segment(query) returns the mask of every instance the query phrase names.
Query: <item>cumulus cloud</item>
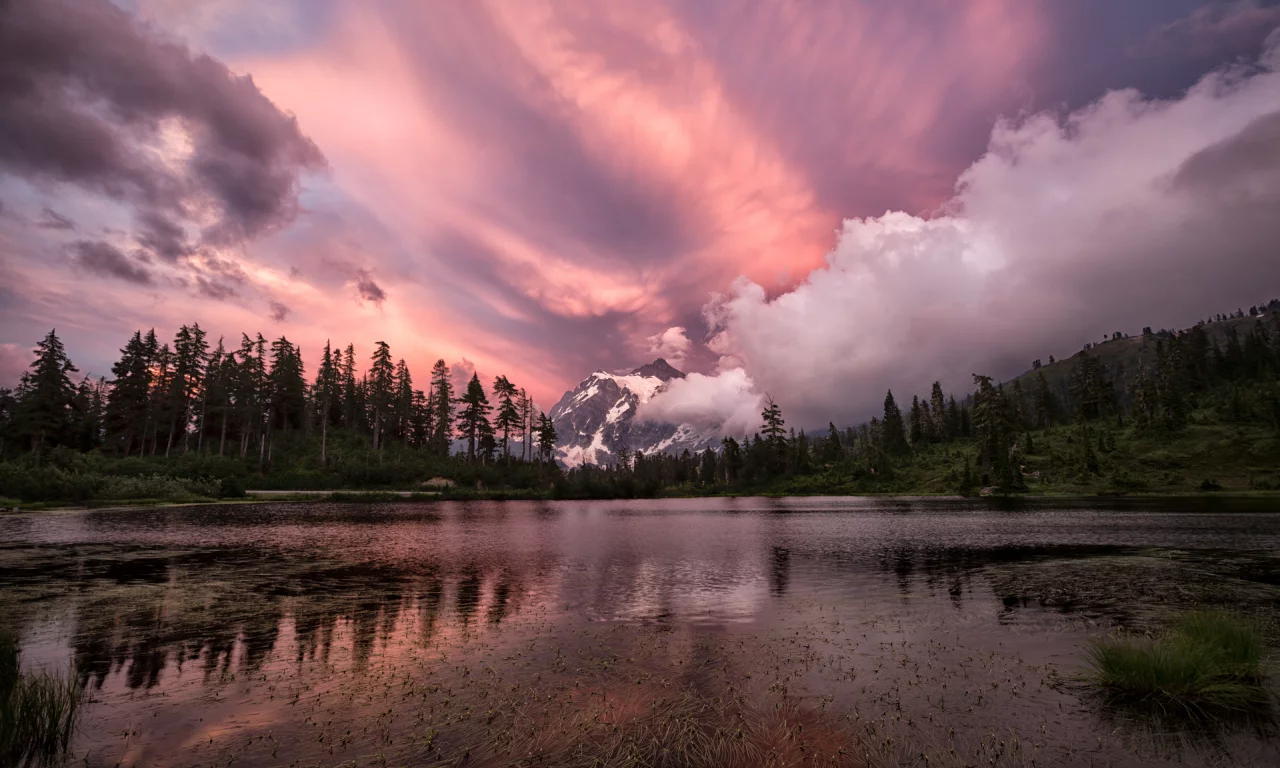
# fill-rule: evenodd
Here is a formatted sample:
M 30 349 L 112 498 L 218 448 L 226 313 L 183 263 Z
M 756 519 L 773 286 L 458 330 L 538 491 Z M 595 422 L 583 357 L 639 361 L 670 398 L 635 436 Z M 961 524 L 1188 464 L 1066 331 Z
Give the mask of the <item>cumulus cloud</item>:
M 898 212 L 846 220 L 824 265 L 793 290 L 771 298 L 761 286 L 742 278 L 703 309 L 714 334 L 708 346 L 720 355 L 721 385 L 698 381 L 698 393 L 739 393 L 741 408 L 717 400 L 701 418 L 713 422 L 757 404 L 761 392 L 772 393 L 793 423 L 810 426 L 873 416 L 889 387 L 906 400 L 938 379 L 951 391 L 968 391 L 974 371 L 1008 378 L 1028 368 L 1033 358 L 1069 354 L 1081 344 L 1116 330 L 1185 325 L 1206 314 L 1273 298 L 1280 287 L 1280 216 L 1280 72 L 1264 66 L 1210 73 L 1178 100 L 1154 102 L 1133 91 L 1116 91 L 1065 117 L 1045 113 L 995 125 L 986 154 L 961 175 L 955 197 L 929 219 Z M 653 399 L 650 412 L 687 416 L 693 385 L 686 393 L 675 387 Z
M 150 285 L 154 282 L 150 271 L 111 243 L 100 241 L 79 240 L 70 245 L 75 264 L 87 271 L 98 275 L 115 278 L 139 285 Z
M 692 343 L 688 336 L 684 327 L 675 326 L 647 338 L 647 354 L 665 359 L 677 367 L 683 363 L 692 347 Z
M 218 248 L 241 243 L 289 222 L 296 214 L 299 176 L 326 164 L 317 146 L 301 133 L 293 116 L 284 113 L 262 94 L 250 77 L 234 75 L 224 64 L 163 38 L 107 0 L 45 0 L 0 4 L 0 171 L 37 184 L 64 185 L 123 204 L 133 213 L 137 244 L 163 260 L 177 261 L 200 247 Z
M 469 382 L 472 376 L 476 374 L 476 366 L 472 361 L 464 357 L 460 360 L 449 364 L 450 380 L 456 396 L 460 396 L 464 393 Z
M 764 397 L 758 392 L 752 380 L 742 368 L 736 367 L 711 375 L 692 373 L 681 379 L 672 379 L 657 396 L 639 405 L 637 415 L 640 419 L 674 423 L 714 424 L 720 426 L 725 434 L 740 435 L 757 431 Z

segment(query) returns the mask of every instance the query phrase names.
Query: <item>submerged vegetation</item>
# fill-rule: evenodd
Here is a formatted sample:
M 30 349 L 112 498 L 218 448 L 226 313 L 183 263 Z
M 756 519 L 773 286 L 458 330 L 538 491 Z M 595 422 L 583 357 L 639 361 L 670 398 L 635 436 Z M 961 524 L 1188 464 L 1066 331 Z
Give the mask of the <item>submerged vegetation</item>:
M 182 326 L 171 345 L 159 343 L 154 331 L 132 335 L 112 369 L 114 379 L 72 381 L 75 368 L 54 331 L 37 345 L 33 364 L 16 391 L 0 390 L 0 499 L 31 502 L 193 501 L 242 497 L 245 490 L 418 491 L 446 487 L 446 496 L 601 498 L 736 494 L 1198 493 L 1280 491 L 1280 301 L 1209 319 L 1181 332 L 1150 330 L 1132 338 L 1117 331 L 1066 360 L 1034 361 L 1029 372 L 1004 383 L 976 374 L 972 393 L 947 395 L 939 382 L 909 403 L 887 392 L 882 415 L 855 427 L 829 426 L 821 437 L 788 427 L 780 405 L 767 401 L 758 434 L 726 437 L 718 448 L 678 455 L 621 453 L 612 464 L 564 470 L 555 463 L 556 430 L 525 391 L 501 374 L 487 390 L 475 373 L 463 385 L 440 359 L 425 389 L 418 389 L 405 361 L 394 362 L 388 344 L 377 342 L 366 372 L 359 374 L 354 345 L 336 351 L 325 345 L 314 380 L 307 382 L 301 349 L 287 340 L 244 336 L 238 349 L 210 345 L 199 325 Z
M 1247 713 L 1269 704 L 1270 696 L 1263 684 L 1265 679 L 1263 629 L 1258 620 L 1217 611 L 1198 611 L 1185 614 L 1167 631 L 1154 638 L 1114 635 L 1095 641 L 1090 651 L 1091 680 L 1117 703 L 1153 708 L 1157 712 L 1199 716 L 1223 713 Z
M 57 676 L 47 672 L 27 673 L 21 670 L 19 649 L 15 639 L 0 631 L 0 764 L 7 766 L 41 765 L 51 762 L 65 752 L 75 731 L 81 709 L 83 688 L 73 675 Z

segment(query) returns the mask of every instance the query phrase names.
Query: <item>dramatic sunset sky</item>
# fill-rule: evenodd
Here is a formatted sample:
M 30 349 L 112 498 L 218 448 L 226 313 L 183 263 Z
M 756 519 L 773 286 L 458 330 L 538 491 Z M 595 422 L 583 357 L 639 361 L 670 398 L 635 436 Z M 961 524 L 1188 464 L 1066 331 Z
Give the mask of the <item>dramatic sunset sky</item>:
M 746 421 L 766 390 L 802 423 L 868 416 L 889 386 L 965 385 L 970 372 L 1016 375 L 1035 357 L 1066 356 L 1108 331 L 1186 325 L 1202 317 L 1280 296 L 1280 72 L 1280 6 L 1261 0 L 971 0 L 659 0 L 604 2 L 518 0 L 0 0 L 0 387 L 14 384 L 36 340 L 55 326 L 82 372 L 104 374 L 133 329 L 155 327 L 164 338 L 188 321 L 235 345 L 242 330 L 301 342 L 310 373 L 326 338 L 366 355 L 381 338 L 424 382 L 436 357 L 528 386 L 544 409 L 591 370 L 631 368 L 660 354 L 700 375 L 654 406 L 656 416 Z

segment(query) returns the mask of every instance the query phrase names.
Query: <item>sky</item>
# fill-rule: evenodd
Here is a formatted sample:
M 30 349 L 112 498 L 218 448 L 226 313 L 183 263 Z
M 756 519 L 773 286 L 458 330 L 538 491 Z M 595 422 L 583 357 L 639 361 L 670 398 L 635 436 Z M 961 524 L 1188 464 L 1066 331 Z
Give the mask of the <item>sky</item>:
M 139 327 L 167 336 L 191 321 L 235 347 L 242 331 L 299 342 L 311 371 L 326 339 L 366 357 L 379 339 L 407 361 L 422 385 L 435 359 L 525 385 L 545 409 L 591 371 L 633 368 L 659 355 L 696 374 L 651 402 L 647 415 L 749 428 L 766 393 L 805 427 L 872 416 L 888 388 L 924 394 L 933 379 L 962 392 L 975 371 L 1012 377 L 1037 357 L 1066 356 L 1103 333 L 1186 323 L 1280 295 L 1280 95 L 1280 4 L 1258 0 L 925 1 L 659 0 L 614 3 L 411 0 L 12 0 L 0 3 L 0 387 L 15 383 L 37 339 L 55 327 L 82 372 L 106 376 L 120 346 Z

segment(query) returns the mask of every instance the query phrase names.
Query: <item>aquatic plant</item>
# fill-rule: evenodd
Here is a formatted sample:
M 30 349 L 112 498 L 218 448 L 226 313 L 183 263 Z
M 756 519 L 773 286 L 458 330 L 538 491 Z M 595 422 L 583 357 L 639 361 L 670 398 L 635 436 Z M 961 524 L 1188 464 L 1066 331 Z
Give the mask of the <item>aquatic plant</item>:
M 76 729 L 83 698 L 83 688 L 73 675 L 59 676 L 47 672 L 23 673 L 20 664 L 20 650 L 13 636 L 0 633 L 0 764 L 7 766 L 25 766 L 47 764 L 65 752 Z
M 1269 696 L 1264 686 L 1264 636 L 1260 623 L 1254 619 L 1218 611 L 1194 611 L 1182 615 L 1169 630 L 1154 638 L 1117 634 L 1095 640 L 1090 648 L 1091 680 L 1115 700 L 1193 714 L 1208 714 L 1214 712 L 1243 712 L 1267 705 Z

